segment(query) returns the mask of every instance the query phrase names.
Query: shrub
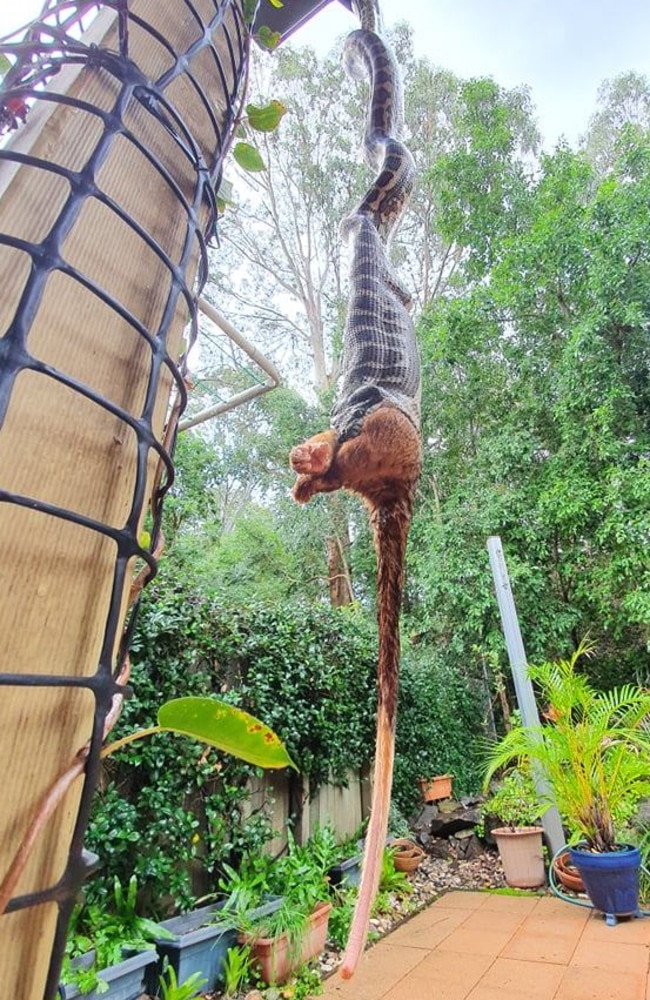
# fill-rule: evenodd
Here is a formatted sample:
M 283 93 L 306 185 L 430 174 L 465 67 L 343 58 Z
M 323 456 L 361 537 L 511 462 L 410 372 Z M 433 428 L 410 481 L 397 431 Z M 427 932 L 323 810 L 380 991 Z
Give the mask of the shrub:
M 164 591 L 156 584 L 145 593 L 132 648 L 132 697 L 126 701 L 114 738 L 153 724 L 161 702 L 180 695 L 216 693 L 274 725 L 313 788 L 330 778 L 342 781 L 349 770 L 363 766 L 373 754 L 375 639 L 360 613 L 297 605 L 232 607 L 189 593 Z M 159 917 L 191 906 L 197 896 L 213 891 L 225 863 L 237 865 L 242 857 L 259 851 L 273 834 L 264 813 L 243 816 L 248 781 L 255 770 L 240 761 L 189 740 L 164 734 L 126 747 L 106 762 L 87 837 L 87 846 L 101 855 L 103 869 L 87 886 L 88 899 L 109 905 L 114 876 L 126 883 L 134 873 L 141 887 L 139 905 Z
M 476 734 L 483 730 L 483 716 L 479 697 L 467 676 L 444 661 L 435 651 L 425 648 L 404 657 L 398 707 L 395 768 L 392 797 L 401 812 L 410 816 L 419 799 L 418 777 L 449 773 L 454 775 L 454 791 L 460 793 L 473 791 L 481 786 L 480 760 L 476 750 Z

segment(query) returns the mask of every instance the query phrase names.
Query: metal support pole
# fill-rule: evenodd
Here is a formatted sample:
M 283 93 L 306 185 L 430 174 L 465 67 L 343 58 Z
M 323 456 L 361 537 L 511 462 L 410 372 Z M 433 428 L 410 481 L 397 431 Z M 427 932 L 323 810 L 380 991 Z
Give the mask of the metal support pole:
M 540 720 L 532 685 L 527 670 L 527 661 L 501 541 L 498 536 L 490 536 L 487 545 L 496 594 L 518 703 L 524 725 L 528 727 L 540 727 Z M 553 855 L 563 847 L 566 841 L 557 807 L 553 804 L 541 819 L 549 847 Z M 539 795 L 545 799 L 553 801 L 553 793 L 548 781 L 542 774 L 534 773 L 535 784 Z

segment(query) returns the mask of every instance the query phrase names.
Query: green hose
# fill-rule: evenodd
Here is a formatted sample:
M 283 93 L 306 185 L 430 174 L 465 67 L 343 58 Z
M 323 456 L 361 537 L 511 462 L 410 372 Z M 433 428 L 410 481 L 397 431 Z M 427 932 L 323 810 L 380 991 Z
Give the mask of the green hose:
M 558 898 L 575 905 L 585 908 L 594 909 L 593 904 L 588 900 L 581 900 L 565 894 L 557 884 L 555 878 L 554 865 L 555 859 L 568 850 L 568 845 L 563 845 L 553 856 L 549 869 L 549 884 L 552 891 Z M 637 916 L 650 916 L 650 910 L 637 909 Z M 640 866 L 646 874 L 650 874 L 647 868 L 643 865 Z
M 555 879 L 554 864 L 555 860 L 563 853 L 567 851 L 569 845 L 565 845 L 555 852 L 549 867 L 549 882 L 552 892 L 559 898 L 574 905 L 593 909 L 593 904 L 587 900 L 580 900 L 565 894 L 557 884 Z

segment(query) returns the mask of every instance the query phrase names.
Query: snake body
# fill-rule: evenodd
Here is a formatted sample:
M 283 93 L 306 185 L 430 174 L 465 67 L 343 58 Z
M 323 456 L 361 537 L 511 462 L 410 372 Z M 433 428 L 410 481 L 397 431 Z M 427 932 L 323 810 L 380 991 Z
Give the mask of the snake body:
M 343 979 L 353 974 L 365 944 L 385 846 L 393 769 L 400 652 L 399 625 L 406 547 L 415 490 L 421 467 L 419 424 L 420 371 L 414 331 L 408 310 L 409 298 L 391 269 L 387 248 L 404 210 L 413 182 L 413 160 L 399 137 L 403 104 L 394 57 L 376 32 L 374 0 L 354 0 L 363 26 L 345 42 L 346 65 L 350 74 L 366 76 L 372 88 L 364 144 L 366 159 L 377 175 L 360 203 L 343 223 L 343 231 L 352 244 L 351 294 L 344 336 L 341 378 L 330 427 L 291 449 L 290 464 L 298 475 L 292 492 L 297 502 L 307 503 L 313 495 L 345 488 L 363 499 L 368 511 L 377 557 L 377 613 L 379 644 L 377 671 L 377 727 L 371 813 L 366 833 L 362 874 L 341 972 Z
M 359 434 L 364 418 L 378 406 L 389 405 L 399 408 L 419 429 L 420 409 L 420 367 L 414 329 L 408 310 L 411 298 L 395 276 L 388 255 L 388 247 L 401 219 L 413 186 L 415 169 L 411 154 L 399 138 L 402 126 L 402 96 L 398 70 L 391 50 L 375 31 L 363 27 L 347 36 L 344 51 L 344 63 L 347 73 L 355 79 L 368 79 L 371 93 L 364 140 L 365 160 L 376 173 L 375 180 L 358 205 L 342 224 L 342 233 L 351 244 L 350 299 L 343 342 L 342 372 L 331 422 L 342 442 Z

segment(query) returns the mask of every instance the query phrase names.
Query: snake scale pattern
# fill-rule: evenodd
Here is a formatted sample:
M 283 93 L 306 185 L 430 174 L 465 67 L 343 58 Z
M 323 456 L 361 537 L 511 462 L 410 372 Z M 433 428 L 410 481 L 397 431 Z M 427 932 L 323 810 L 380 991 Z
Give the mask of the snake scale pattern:
M 414 183 L 415 167 L 411 154 L 400 139 L 403 117 L 403 99 L 398 69 L 392 52 L 376 31 L 376 10 L 372 0 L 357 0 L 355 5 L 363 26 L 349 35 L 344 46 L 344 66 L 350 77 L 369 81 L 370 97 L 364 144 L 365 161 L 377 173 L 374 182 L 354 211 L 344 221 L 340 230 L 351 246 L 350 297 L 343 343 L 342 372 L 331 422 L 341 442 L 359 434 L 364 418 L 379 406 L 396 406 L 419 430 L 420 414 L 420 365 L 413 324 L 409 314 L 410 297 L 395 276 L 388 255 L 390 242 L 399 224 Z

